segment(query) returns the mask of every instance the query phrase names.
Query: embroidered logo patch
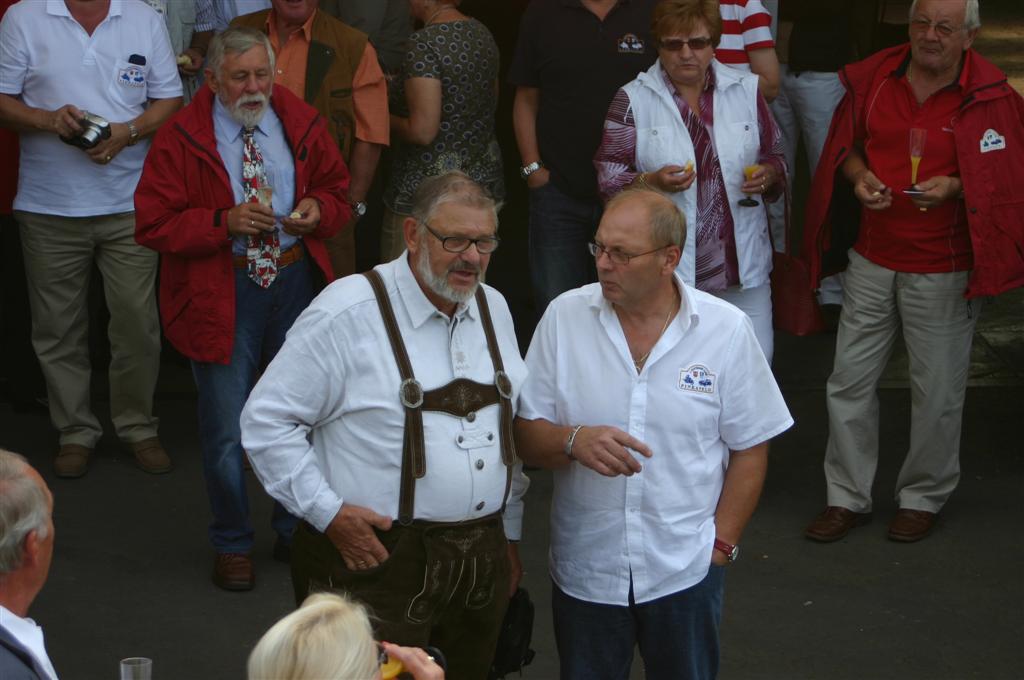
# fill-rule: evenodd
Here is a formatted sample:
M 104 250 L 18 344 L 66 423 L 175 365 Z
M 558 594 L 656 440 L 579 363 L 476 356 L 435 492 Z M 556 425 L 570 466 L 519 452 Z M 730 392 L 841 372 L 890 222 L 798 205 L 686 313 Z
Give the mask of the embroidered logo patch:
M 643 54 L 645 50 L 645 46 L 644 41 L 640 39 L 637 35 L 631 33 L 627 33 L 620 38 L 617 44 L 619 53 L 630 54 Z
M 143 87 L 145 84 L 145 78 L 143 70 L 134 66 L 125 68 L 119 70 L 118 81 L 122 86 L 131 87 Z
M 993 129 L 987 129 L 980 142 L 980 149 L 981 153 L 986 153 L 998 150 L 1004 150 L 1006 146 L 1005 138 Z
M 683 390 L 712 394 L 715 389 L 716 376 L 703 365 L 693 365 L 688 368 L 680 371 L 679 388 Z

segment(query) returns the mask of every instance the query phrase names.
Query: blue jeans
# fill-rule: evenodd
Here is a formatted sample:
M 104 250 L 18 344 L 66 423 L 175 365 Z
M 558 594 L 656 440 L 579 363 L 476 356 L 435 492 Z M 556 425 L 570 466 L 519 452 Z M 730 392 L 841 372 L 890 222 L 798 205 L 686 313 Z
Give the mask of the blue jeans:
M 597 229 L 603 210 L 600 200 L 586 201 L 569 196 L 550 183 L 529 191 L 529 260 L 532 285 L 538 317 L 542 315 L 550 301 L 565 291 L 596 281 L 596 271 L 594 259 L 587 250 L 587 244 L 593 237 Z
M 243 464 L 244 453 L 240 440 L 240 414 L 260 372 L 268 365 L 284 342 L 287 331 L 313 298 L 314 291 L 309 255 L 280 270 L 269 289 L 263 289 L 249 279 L 244 269 L 235 269 L 235 335 L 231 361 L 227 365 L 192 361 L 192 369 L 198 392 L 198 421 L 207 490 L 213 518 L 209 528 L 210 540 L 218 553 L 249 553 L 255 536 L 250 522 Z M 275 502 L 272 520 L 272 527 L 286 543 L 290 543 L 297 521 Z
M 679 680 L 706 680 L 717 676 L 719 665 L 719 626 L 723 601 L 724 567 L 711 565 L 708 575 L 699 583 L 685 590 L 642 604 L 635 604 L 631 590 L 629 606 L 596 604 L 571 597 L 552 584 L 552 605 L 556 642 L 560 658 L 560 676 L 562 680 L 628 680 L 633 659 L 634 645 L 638 645 L 645 668 L 645 677 Z

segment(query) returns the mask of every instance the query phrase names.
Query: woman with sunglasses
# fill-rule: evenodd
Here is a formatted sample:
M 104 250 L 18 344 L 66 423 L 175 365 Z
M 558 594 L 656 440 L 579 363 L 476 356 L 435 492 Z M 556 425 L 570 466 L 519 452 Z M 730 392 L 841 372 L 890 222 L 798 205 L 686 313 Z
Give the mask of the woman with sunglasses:
M 405 672 L 417 680 L 444 680 L 444 671 L 426 651 L 418 648 L 402 647 L 386 642 L 379 645 L 374 641 L 370 621 L 363 606 L 345 597 L 331 593 L 317 593 L 307 598 L 299 609 L 284 617 L 268 630 L 253 649 L 248 662 L 248 680 L 380 680 L 384 669 L 394 669 L 399 661 Z M 386 677 L 395 677 L 389 671 Z
M 653 10 L 652 33 L 660 56 L 653 66 L 617 92 L 606 117 L 603 141 L 595 157 L 599 188 L 605 200 L 625 188 L 650 188 L 668 194 L 686 217 L 687 233 L 679 270 L 686 281 L 737 306 L 751 318 L 758 341 L 770 363 L 774 349 L 769 276 L 773 260 L 764 202 L 778 199 L 785 192 L 785 171 L 781 135 L 758 88 L 757 75 L 721 64 L 714 57 L 723 30 L 717 0 L 663 0 Z

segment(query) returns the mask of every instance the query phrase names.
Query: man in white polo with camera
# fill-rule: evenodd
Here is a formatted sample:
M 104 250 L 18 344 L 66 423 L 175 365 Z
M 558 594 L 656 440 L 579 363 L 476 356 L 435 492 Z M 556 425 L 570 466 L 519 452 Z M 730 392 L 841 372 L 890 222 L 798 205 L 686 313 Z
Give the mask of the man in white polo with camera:
M 163 19 L 148 4 L 126 0 L 40 0 L 13 5 L 0 24 L 0 124 L 21 133 L 20 181 L 13 209 L 21 234 L 33 322 L 33 344 L 46 379 L 51 420 L 59 435 L 59 450 L 53 466 L 58 477 L 79 477 L 84 474 L 103 429 L 90 407 L 91 372 L 88 342 L 88 290 L 93 265 L 99 266 L 110 316 L 110 408 L 117 437 L 130 448 L 142 470 L 153 473 L 169 472 L 172 464 L 159 442 L 152 404 L 159 365 L 160 337 L 154 290 L 157 254 L 134 243 L 133 196 L 152 133 L 181 105 L 182 88 Z

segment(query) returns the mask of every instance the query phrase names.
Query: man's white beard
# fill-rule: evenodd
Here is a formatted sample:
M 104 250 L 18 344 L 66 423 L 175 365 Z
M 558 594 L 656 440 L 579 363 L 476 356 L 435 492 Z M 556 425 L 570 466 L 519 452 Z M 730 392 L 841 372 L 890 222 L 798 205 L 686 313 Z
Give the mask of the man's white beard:
M 416 270 L 429 289 L 439 296 L 448 301 L 457 304 L 465 303 L 473 297 L 479 284 L 480 268 L 455 260 L 442 275 L 438 276 L 432 271 L 429 254 L 429 250 L 425 242 L 421 238 L 419 252 L 416 258 Z M 448 283 L 447 273 L 458 270 L 464 270 L 475 271 L 478 276 L 477 283 L 466 290 L 457 290 Z
M 242 126 L 248 128 L 254 128 L 260 123 L 267 109 L 269 100 L 267 96 L 261 93 L 241 96 L 233 105 L 229 105 L 221 96 L 223 91 L 217 96 L 221 97 L 221 102 L 225 107 L 232 118 Z M 261 105 L 259 109 L 251 110 L 242 107 L 243 105 L 252 102 L 259 102 Z

